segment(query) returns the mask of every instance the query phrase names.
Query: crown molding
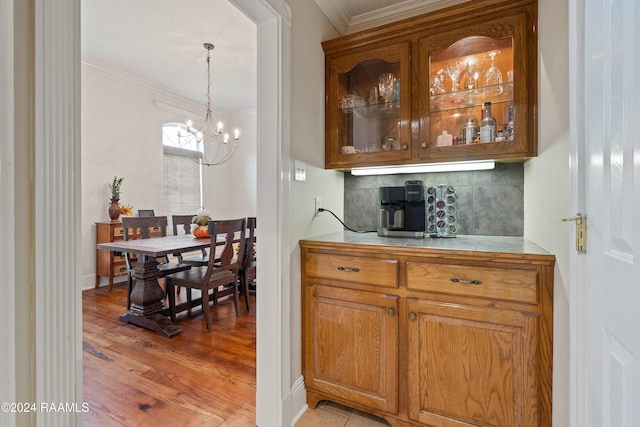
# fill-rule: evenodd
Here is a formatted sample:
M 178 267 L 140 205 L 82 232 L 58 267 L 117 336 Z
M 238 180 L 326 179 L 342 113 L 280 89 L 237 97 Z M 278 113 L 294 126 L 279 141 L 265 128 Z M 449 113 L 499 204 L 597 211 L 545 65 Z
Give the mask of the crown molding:
M 347 33 L 352 33 L 372 28 L 401 20 L 466 2 L 471 0 L 406 0 L 397 4 L 378 9 L 370 12 L 351 17 L 348 27 Z
M 341 36 L 348 32 L 351 17 L 343 1 L 344 0 L 314 0 L 323 13 L 334 26 Z
M 368 29 L 444 8 L 466 2 L 471 0 L 407 0 L 366 13 L 354 16 L 350 15 L 346 6 L 345 2 L 350 0 L 315 0 L 315 2 L 327 18 L 341 35 L 348 34 Z

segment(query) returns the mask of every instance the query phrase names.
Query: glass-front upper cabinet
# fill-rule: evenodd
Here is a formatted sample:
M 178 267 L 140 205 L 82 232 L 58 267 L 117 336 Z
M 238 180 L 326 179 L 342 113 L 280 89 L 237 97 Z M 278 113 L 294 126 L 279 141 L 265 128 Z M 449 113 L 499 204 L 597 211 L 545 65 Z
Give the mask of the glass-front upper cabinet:
M 526 36 L 532 32 L 525 14 L 520 14 L 451 30 L 423 38 L 418 41 L 420 56 L 420 99 L 419 103 L 420 143 L 419 158 L 437 161 L 529 157 L 535 155 L 534 112 L 532 108 L 536 95 L 537 83 L 530 56 L 535 50 L 529 45 L 534 38 Z
M 368 48 L 364 51 L 357 51 L 342 55 L 333 56 L 327 61 L 326 80 L 327 89 L 326 106 L 326 166 L 330 168 L 348 168 L 354 166 L 374 165 L 409 159 L 411 155 L 411 102 L 410 43 L 406 42 L 382 47 Z

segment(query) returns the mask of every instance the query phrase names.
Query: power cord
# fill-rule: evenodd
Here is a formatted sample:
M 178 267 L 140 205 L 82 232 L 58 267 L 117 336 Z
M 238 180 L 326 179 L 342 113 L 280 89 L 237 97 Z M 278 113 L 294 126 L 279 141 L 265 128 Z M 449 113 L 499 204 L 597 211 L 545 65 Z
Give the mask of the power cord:
M 349 227 L 334 213 L 330 210 L 322 208 L 318 208 L 319 213 L 320 212 L 328 212 L 332 214 L 344 227 L 346 229 L 353 232 L 360 233 L 368 233 L 377 232 L 377 230 L 369 230 L 365 231 L 361 230 L 355 230 Z

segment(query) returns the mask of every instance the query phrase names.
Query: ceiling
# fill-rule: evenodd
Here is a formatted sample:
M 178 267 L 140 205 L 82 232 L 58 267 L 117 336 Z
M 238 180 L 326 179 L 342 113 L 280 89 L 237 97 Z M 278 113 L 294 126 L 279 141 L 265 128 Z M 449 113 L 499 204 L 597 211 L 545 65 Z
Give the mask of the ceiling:
M 255 24 L 227 0 L 184 0 L 178 1 L 156 0 L 82 0 L 81 32 L 81 49 L 83 60 L 130 79 L 146 81 L 197 102 L 206 103 L 207 75 L 205 42 L 213 43 L 215 47 L 211 54 L 212 102 L 214 108 L 232 112 L 254 109 L 256 105 L 257 32 Z M 450 5 L 464 0 L 314 0 L 318 6 L 340 33 L 344 34 Z

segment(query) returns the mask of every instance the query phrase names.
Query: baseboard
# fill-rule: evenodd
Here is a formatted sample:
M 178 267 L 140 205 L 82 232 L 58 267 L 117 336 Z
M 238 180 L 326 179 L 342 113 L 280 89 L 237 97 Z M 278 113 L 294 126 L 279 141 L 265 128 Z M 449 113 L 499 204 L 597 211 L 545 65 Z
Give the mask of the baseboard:
M 289 409 L 286 413 L 289 416 L 289 420 L 283 420 L 285 425 L 294 426 L 300 419 L 308 408 L 306 401 L 306 390 L 304 386 L 304 379 L 301 375 L 294 383 L 291 388 L 291 393 L 289 396 L 288 402 L 284 402 L 285 407 Z
M 81 290 L 86 290 L 95 288 L 95 284 L 96 276 L 95 274 L 89 274 L 91 275 L 86 275 L 82 277 L 81 282 L 82 286 Z M 117 283 L 126 282 L 128 276 L 119 276 L 114 278 L 114 284 Z M 108 278 L 102 276 L 98 287 L 108 286 Z

